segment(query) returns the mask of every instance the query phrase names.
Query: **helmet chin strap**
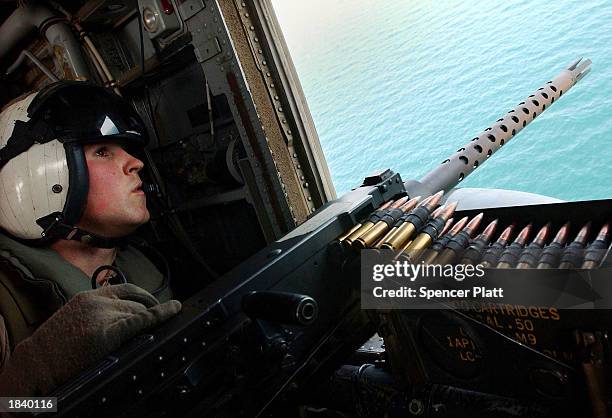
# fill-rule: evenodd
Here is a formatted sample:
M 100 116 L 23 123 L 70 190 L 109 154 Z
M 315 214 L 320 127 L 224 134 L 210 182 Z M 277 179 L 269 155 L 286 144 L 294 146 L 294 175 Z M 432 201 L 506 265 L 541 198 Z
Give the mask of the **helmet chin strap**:
M 97 235 L 76 226 L 67 224 L 63 222 L 63 215 L 57 212 L 38 219 L 37 223 L 45 230 L 41 233 L 41 237 L 46 240 L 62 239 L 78 241 L 93 247 L 102 248 L 113 248 L 127 244 L 127 237 L 113 238 L 105 237 Z

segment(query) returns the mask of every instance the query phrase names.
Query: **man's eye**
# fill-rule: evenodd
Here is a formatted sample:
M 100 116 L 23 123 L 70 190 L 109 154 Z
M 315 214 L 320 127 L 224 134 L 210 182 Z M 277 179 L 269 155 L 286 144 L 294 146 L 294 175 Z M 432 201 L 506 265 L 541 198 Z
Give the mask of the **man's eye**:
M 107 147 L 101 147 L 97 149 L 96 148 L 95 155 L 101 157 L 105 157 L 109 156 L 109 152 Z

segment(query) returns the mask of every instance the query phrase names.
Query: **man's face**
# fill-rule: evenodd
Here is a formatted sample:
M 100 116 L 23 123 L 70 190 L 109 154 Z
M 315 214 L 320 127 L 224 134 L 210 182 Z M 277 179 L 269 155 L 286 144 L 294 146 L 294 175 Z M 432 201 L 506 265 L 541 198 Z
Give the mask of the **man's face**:
M 93 233 L 107 237 L 121 237 L 133 232 L 137 227 L 147 222 L 150 216 L 147 208 L 145 195 L 141 188 L 142 184 L 139 174 L 144 165 L 142 161 L 131 155 L 119 144 L 110 142 L 87 145 L 83 146 L 89 172 L 89 189 L 86 208 L 78 226 Z

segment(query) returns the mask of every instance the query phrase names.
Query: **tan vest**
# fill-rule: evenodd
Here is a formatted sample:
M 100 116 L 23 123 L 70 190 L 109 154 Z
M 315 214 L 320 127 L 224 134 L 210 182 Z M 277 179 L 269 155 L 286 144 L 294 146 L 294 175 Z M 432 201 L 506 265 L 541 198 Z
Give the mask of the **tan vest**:
M 12 349 L 17 343 L 31 335 L 37 327 L 78 292 L 91 290 L 91 278 L 76 267 L 66 261 L 55 251 L 47 247 L 37 248 L 27 246 L 0 234 L 0 313 L 3 317 Z M 129 246 L 118 252 L 115 264 L 124 274 L 128 282 L 132 283 L 150 292 L 158 291 L 163 281 L 163 276 L 146 256 L 135 248 Z M 168 301 L 172 296 L 168 288 L 155 295 L 160 302 Z

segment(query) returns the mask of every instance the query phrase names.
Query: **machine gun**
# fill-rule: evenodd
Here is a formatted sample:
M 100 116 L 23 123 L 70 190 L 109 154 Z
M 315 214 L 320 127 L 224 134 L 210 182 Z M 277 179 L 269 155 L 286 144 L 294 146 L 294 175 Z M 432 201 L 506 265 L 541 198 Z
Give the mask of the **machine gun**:
M 496 359 L 511 358 L 496 365 L 489 359 L 471 368 L 469 375 L 444 376 L 440 370 L 416 377 L 410 375 L 416 363 L 425 361 L 417 352 L 410 358 L 399 359 L 403 325 L 381 321 L 382 315 L 360 309 L 359 253 L 344 247 L 337 239 L 390 199 L 406 196 L 427 195 L 454 187 L 586 74 L 590 61 L 577 61 L 419 181 L 403 182 L 399 174 L 386 170 L 366 178 L 361 186 L 320 208 L 310 219 L 186 301 L 181 314 L 152 333 L 141 336 L 50 395 L 57 396 L 60 416 L 235 416 L 288 415 L 295 405 L 317 404 L 374 416 L 398 408 L 393 414 L 434 416 L 445 405 L 446 416 L 552 416 L 565 416 L 567 403 L 577 400 L 573 397 L 563 398 L 577 383 L 576 371 L 560 361 L 506 337 L 466 315 L 435 317 L 433 323 L 467 328 L 480 346 L 496 352 Z M 378 330 L 395 349 L 391 350 L 392 375 L 382 370 L 364 386 L 364 379 L 376 369 L 369 366 L 352 369 L 347 360 Z M 510 222 L 518 215 L 529 213 L 534 218 L 564 222 L 569 215 L 586 218 L 581 202 L 490 210 L 486 214 Z M 598 223 L 610 215 L 610 201 L 590 203 L 588 215 Z M 536 365 L 541 372 L 518 376 L 514 363 Z M 563 383 L 558 391 L 542 391 L 551 384 Z M 369 389 L 378 381 L 379 392 Z M 519 390 L 507 389 L 516 381 Z M 485 372 L 475 379 L 474 371 Z M 414 348 L 429 349 L 417 343 Z M 322 385 L 331 379 L 332 387 Z

